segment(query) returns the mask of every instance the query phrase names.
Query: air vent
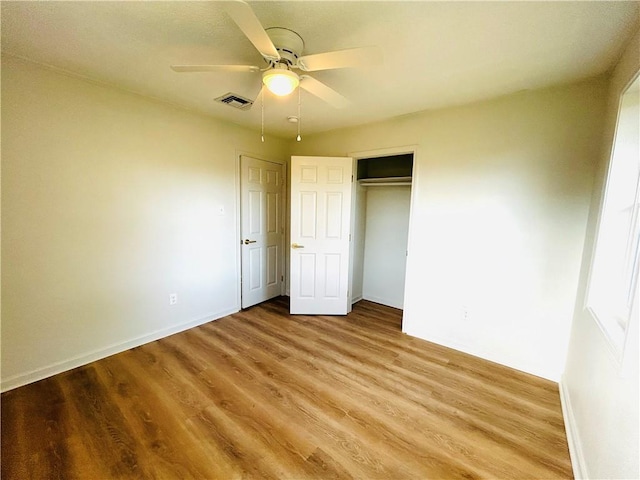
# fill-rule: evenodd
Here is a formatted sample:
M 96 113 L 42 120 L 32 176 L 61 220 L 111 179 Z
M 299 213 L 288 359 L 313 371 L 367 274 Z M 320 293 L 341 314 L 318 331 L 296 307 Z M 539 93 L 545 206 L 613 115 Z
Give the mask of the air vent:
M 215 101 L 226 104 L 237 109 L 246 110 L 251 108 L 253 101 L 236 94 L 230 93 L 230 92 L 226 94 L 215 99 Z

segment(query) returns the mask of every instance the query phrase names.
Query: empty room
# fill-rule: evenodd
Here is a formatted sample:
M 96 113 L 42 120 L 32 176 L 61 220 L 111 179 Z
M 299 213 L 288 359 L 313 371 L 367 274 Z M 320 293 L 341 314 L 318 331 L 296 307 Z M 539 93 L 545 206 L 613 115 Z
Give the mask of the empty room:
M 640 479 L 639 453 L 640 77 L 640 2 L 225 1 L 1 2 L 1 476 L 7 479 L 195 478 L 354 479 L 544 478 Z

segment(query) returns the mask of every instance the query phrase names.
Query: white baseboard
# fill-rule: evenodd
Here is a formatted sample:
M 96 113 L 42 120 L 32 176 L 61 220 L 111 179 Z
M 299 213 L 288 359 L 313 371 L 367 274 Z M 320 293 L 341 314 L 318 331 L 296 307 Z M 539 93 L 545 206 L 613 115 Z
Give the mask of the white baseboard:
M 521 362 L 517 362 L 512 359 L 507 363 L 501 358 L 496 356 L 494 352 L 483 349 L 474 348 L 464 343 L 459 342 L 449 337 L 442 337 L 432 334 L 424 335 L 422 331 L 416 331 L 403 321 L 403 333 L 449 348 L 501 365 L 557 383 L 558 383 L 561 376 L 561 372 L 540 369 Z
M 363 295 L 362 299 L 366 300 L 383 305 L 399 309 L 403 309 L 402 302 L 398 302 L 384 298 L 368 295 Z
M 237 308 L 218 312 L 199 319 L 193 320 L 166 328 L 158 330 L 142 336 L 86 353 L 43 367 L 24 373 L 18 374 L 2 380 L 0 384 L 0 391 L 3 392 L 44 379 L 107 357 L 160 339 L 218 319 L 237 312 Z
M 352 305 L 362 300 L 363 299 L 362 295 L 359 295 L 351 298 L 351 303 Z
M 589 479 L 587 471 L 582 448 L 576 422 L 571 404 L 569 392 L 563 379 L 560 379 L 559 386 L 560 396 L 564 421 L 567 439 L 574 476 L 575 480 Z

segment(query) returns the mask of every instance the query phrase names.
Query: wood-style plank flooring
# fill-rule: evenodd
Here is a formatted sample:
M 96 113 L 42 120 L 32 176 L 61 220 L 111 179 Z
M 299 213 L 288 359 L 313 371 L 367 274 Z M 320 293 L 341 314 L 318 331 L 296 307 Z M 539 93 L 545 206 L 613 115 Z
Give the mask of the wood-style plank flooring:
M 333 478 L 386 479 L 504 478 L 509 479 L 573 478 L 556 384 L 401 334 L 401 311 L 362 300 L 348 316 L 289 316 L 286 299 L 280 298 L 179 334 L 122 353 L 2 394 L 2 479 L 108 479 L 112 478 L 203 479 L 264 478 L 281 479 Z

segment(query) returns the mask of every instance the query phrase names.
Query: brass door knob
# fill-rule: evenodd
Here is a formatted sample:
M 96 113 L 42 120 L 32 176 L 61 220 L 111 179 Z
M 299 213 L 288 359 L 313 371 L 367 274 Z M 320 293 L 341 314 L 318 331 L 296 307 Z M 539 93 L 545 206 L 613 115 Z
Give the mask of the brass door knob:
M 293 243 L 292 246 L 293 249 L 297 249 L 304 248 L 304 246 L 302 245 L 296 244 L 298 243 Z

